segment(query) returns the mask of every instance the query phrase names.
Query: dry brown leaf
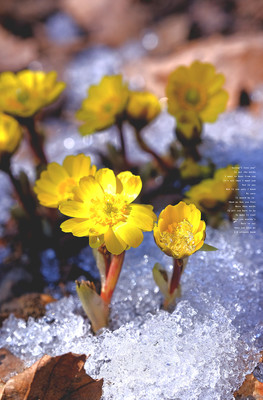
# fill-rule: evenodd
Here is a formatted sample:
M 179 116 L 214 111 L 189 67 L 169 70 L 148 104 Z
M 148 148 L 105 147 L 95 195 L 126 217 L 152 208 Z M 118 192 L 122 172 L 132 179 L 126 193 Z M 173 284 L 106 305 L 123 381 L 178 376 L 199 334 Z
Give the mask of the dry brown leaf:
M 169 74 L 180 65 L 188 65 L 196 59 L 214 64 L 219 72 L 222 72 L 226 77 L 226 88 L 231 96 L 228 105 L 230 109 L 238 106 L 240 90 L 245 89 L 250 92 L 263 82 L 263 71 L 262 67 L 263 61 L 263 34 L 236 35 L 226 37 L 220 36 L 213 36 L 209 38 L 196 40 L 188 43 L 182 46 L 176 51 L 166 57 L 161 58 L 148 57 L 126 66 L 124 69 L 125 74 L 129 77 L 140 82 L 143 78 L 146 88 L 161 97 L 165 95 L 165 88 Z
M 89 30 L 91 42 L 107 44 L 108 45 L 117 46 L 134 37 L 138 37 L 140 31 L 144 26 L 149 16 L 143 6 L 131 0 L 98 0 L 94 1 L 78 0 L 61 0 L 61 7 L 76 20 L 78 24 L 88 31 Z
M 15 18 L 19 21 L 30 22 L 34 22 L 38 19 L 42 19 L 48 16 L 52 12 L 54 12 L 57 8 L 57 4 L 52 0 L 39 1 L 33 0 L 4 0 L 0 2 L 0 15 L 9 16 Z
M 102 393 L 102 388 L 103 380 L 95 380 L 88 376 L 85 371 L 84 366 L 87 356 L 68 353 L 60 356 L 52 357 L 46 355 L 30 367 L 23 372 L 8 380 L 4 387 L 0 400 L 52 400 L 100 400 Z
M 2 304 L 0 308 L 0 321 L 8 317 L 12 312 L 17 318 L 21 318 L 27 320 L 31 316 L 35 318 L 41 317 L 45 315 L 45 309 L 46 305 L 52 302 L 57 301 L 51 296 L 46 294 L 34 293 L 30 293 L 21 296 L 10 301 Z
M 36 42 L 32 39 L 20 39 L 9 33 L 4 29 L 0 25 L 0 71 L 10 70 L 15 71 L 27 67 L 29 63 L 38 58 L 38 54 Z
M 180 45 L 185 42 L 189 33 L 190 25 L 189 18 L 185 13 L 180 15 L 172 15 L 161 20 L 160 22 L 153 25 L 149 26 L 149 31 L 157 35 L 158 41 L 157 45 L 152 51 L 151 49 L 151 54 L 158 56 L 163 56 L 170 53 L 176 49 Z
M 4 348 L 0 348 L 0 383 L 3 382 L 3 383 L 8 379 L 10 374 L 13 373 L 19 373 L 23 370 L 24 364 L 18 357 L 14 356 L 11 352 Z M 0 386 L 1 388 L 1 383 Z
M 234 394 L 235 399 L 237 400 L 241 400 L 250 396 L 252 396 L 257 400 L 263 400 L 263 383 L 258 381 L 254 376 L 253 373 L 246 375 L 246 378 L 241 386 Z M 262 362 L 263 361 L 263 357 L 261 357 L 260 362 Z

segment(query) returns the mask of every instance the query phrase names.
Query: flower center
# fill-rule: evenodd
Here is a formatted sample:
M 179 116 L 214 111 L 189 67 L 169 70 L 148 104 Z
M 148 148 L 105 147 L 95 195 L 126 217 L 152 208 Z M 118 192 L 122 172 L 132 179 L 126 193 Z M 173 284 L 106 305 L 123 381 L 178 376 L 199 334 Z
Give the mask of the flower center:
M 174 223 L 169 225 L 166 231 L 161 234 L 161 238 L 160 240 L 162 244 L 170 249 L 176 257 L 180 258 L 181 253 L 187 254 L 191 254 L 194 252 L 196 247 L 194 237 L 192 224 L 187 220 L 185 219 L 179 223 Z
M 113 108 L 112 104 L 108 103 L 104 103 L 106 104 L 103 104 L 103 111 L 107 113 L 111 113 Z
M 17 98 L 17 100 L 21 103 L 26 103 L 24 102 L 28 101 L 29 97 L 30 97 L 28 91 L 24 89 L 18 88 L 16 92 Z
M 185 100 L 192 105 L 197 105 L 200 101 L 200 95 L 197 89 L 193 89 L 193 88 L 187 91 L 185 95 Z
M 102 225 L 113 226 L 121 222 L 125 222 L 130 212 L 130 208 L 128 204 L 123 200 L 121 196 L 117 194 L 115 195 L 105 194 L 103 200 L 96 199 L 92 200 L 92 205 L 90 209 L 91 217 L 94 220 L 98 223 Z
M 60 196 L 60 201 L 62 201 L 75 198 L 74 197 L 74 195 L 72 191 L 75 186 L 77 185 L 77 181 L 74 178 L 70 177 L 62 181 L 58 187 L 58 191 Z

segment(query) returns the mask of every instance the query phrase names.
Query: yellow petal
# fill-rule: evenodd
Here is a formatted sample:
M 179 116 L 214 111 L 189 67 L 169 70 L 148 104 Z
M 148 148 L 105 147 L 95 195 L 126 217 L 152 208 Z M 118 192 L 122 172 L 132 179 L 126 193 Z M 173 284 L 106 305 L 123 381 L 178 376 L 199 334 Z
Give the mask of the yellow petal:
M 123 188 L 121 193 L 124 198 L 127 202 L 128 203 L 130 203 L 136 199 L 141 191 L 142 186 L 142 182 L 140 176 L 136 176 L 131 173 L 130 171 L 126 171 L 119 173 L 117 176 L 120 181 L 121 181 Z
M 99 235 L 101 236 L 89 236 L 89 244 L 91 248 L 97 248 L 101 246 L 104 242 L 104 235 Z
M 118 255 L 119 254 L 120 254 L 128 248 L 127 244 L 121 240 L 122 239 L 117 238 L 112 229 L 113 228 L 109 228 L 107 232 L 104 235 L 105 244 L 107 249 L 110 253 Z
M 154 214 L 152 210 L 152 206 L 141 205 L 137 204 L 133 204 L 129 207 L 131 208 L 130 214 L 127 220 L 131 223 L 144 231 L 151 231 L 153 228 L 154 223 L 157 219 L 156 215 Z
M 114 194 L 116 194 L 116 178 L 113 171 L 107 168 L 104 168 L 97 171 L 95 177 L 96 181 L 100 184 L 105 193 Z
M 65 215 L 72 217 L 81 218 L 87 218 L 88 215 L 87 208 L 83 203 L 75 201 L 65 201 L 67 202 L 63 202 L 59 207 L 60 212 Z
M 113 230 L 118 239 L 120 240 L 120 239 L 124 242 L 130 247 L 137 247 L 142 243 L 143 239 L 143 234 L 141 230 L 135 226 L 130 223 L 126 223 L 121 225 L 113 227 Z
M 77 192 L 83 201 L 88 202 L 92 199 L 97 198 L 102 198 L 104 197 L 104 193 L 100 185 L 95 179 L 93 176 L 87 176 L 89 177 L 84 177 L 80 179 L 79 186 L 79 191 Z
M 60 226 L 63 232 L 70 232 L 75 236 L 81 237 L 83 236 L 87 236 L 89 235 L 90 227 L 90 222 L 85 219 L 75 218 L 74 218 L 63 222 Z
M 68 174 L 64 168 L 62 166 L 55 162 L 53 162 L 49 164 L 47 169 L 49 174 L 50 180 L 55 184 L 57 184 L 64 180 L 68 178 Z
M 211 97 L 208 101 L 208 103 L 206 107 L 200 112 L 200 116 L 203 121 L 206 122 L 215 122 L 217 118 L 218 114 L 224 111 L 226 107 L 228 99 L 228 94 L 225 90 L 221 90 L 216 94 Z

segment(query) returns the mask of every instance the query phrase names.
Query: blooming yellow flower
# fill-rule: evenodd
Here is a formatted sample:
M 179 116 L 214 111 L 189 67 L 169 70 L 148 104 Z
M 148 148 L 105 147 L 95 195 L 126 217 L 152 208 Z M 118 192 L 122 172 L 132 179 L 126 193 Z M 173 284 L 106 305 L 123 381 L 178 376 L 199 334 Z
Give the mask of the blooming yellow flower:
M 130 204 L 136 199 L 140 192 L 142 187 L 141 178 L 128 171 L 122 172 L 115 176 L 112 170 L 105 168 L 97 171 L 95 177 L 91 176 L 82 178 L 79 183 L 78 187 L 74 189 L 75 199 L 61 204 L 59 208 L 62 213 L 73 218 L 62 223 L 61 228 L 63 232 L 71 232 L 76 236 L 89 236 L 89 242 L 91 247 L 96 248 L 104 244 L 109 252 L 116 255 L 121 253 L 131 247 L 138 247 L 141 243 L 143 239 L 143 235 L 142 231 L 151 231 L 156 217 L 152 210 L 152 206 L 148 205 Z
M 206 226 L 205 222 L 201 220 L 201 212 L 192 204 L 188 205 L 183 202 L 181 202 L 174 206 L 169 205 L 161 212 L 158 220 L 158 224 L 154 226 L 154 238 L 157 244 L 164 253 L 176 259 L 182 259 L 192 254 L 198 250 L 203 246 L 205 238 L 205 232 Z
M 0 153 L 10 153 L 10 154 L 14 153 L 18 146 L 21 140 L 22 136 L 22 131 L 20 126 L 18 122 L 12 117 L 3 113 L 0 113 Z
M 0 110 L 4 111 L 17 116 L 24 117 L 28 117 L 33 115 L 42 108 L 54 102 L 65 88 L 66 84 L 63 82 L 57 82 L 57 73 L 53 71 L 47 73 L 40 71 L 24 70 L 15 74 L 11 72 L 3 72 L 0 76 Z
M 238 184 L 237 180 L 239 168 L 237 165 L 235 166 L 230 165 L 225 168 L 218 169 L 212 179 L 205 179 L 200 183 L 196 185 L 192 186 L 190 190 L 186 192 L 187 198 L 199 208 L 203 211 L 212 211 L 220 207 L 221 207 L 237 194 Z
M 192 111 L 198 114 L 202 122 L 215 122 L 219 114 L 225 110 L 228 98 L 228 94 L 222 87 L 225 81 L 224 75 L 216 73 L 214 66 L 208 63 L 203 63 L 199 61 L 194 61 L 189 67 L 183 66 L 178 67 L 169 77 L 166 92 L 168 99 L 168 110 L 172 115 L 177 116 L 179 112 L 184 110 L 188 111 Z
M 62 202 L 74 198 L 73 188 L 77 186 L 82 177 L 91 175 L 95 175 L 96 170 L 96 166 L 91 166 L 91 158 L 82 154 L 75 155 L 77 156 L 71 155 L 66 157 L 63 162 L 62 166 L 55 162 L 48 164 L 47 169 L 41 173 L 40 179 L 36 181 L 34 189 L 35 192 L 41 205 L 48 207 L 55 208 Z
M 91 85 L 88 91 L 88 97 L 83 100 L 81 107 L 76 113 L 76 118 L 81 121 L 85 123 L 79 127 L 79 130 L 82 135 L 90 134 L 104 129 L 113 125 L 124 111 L 128 100 L 128 87 L 126 83 L 123 83 L 121 75 L 116 75 L 112 76 L 104 76 L 98 85 Z
M 148 92 L 144 92 L 130 91 L 129 94 L 129 99 L 126 110 L 128 118 L 133 125 L 138 126 L 140 129 L 146 125 L 158 116 L 161 111 L 161 106 L 159 101 L 157 97 L 153 94 Z

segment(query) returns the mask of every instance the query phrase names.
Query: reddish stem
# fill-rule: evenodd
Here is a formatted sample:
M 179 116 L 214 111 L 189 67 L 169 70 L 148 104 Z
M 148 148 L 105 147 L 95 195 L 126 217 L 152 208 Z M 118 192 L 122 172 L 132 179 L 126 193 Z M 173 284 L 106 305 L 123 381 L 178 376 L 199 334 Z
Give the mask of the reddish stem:
M 170 163 L 169 163 L 156 153 L 155 152 L 155 151 L 150 148 L 143 139 L 139 130 L 135 130 L 136 138 L 138 143 L 142 150 L 143 150 L 151 155 L 156 161 L 160 168 L 161 169 L 167 172 L 168 171 L 172 170 L 173 168 Z
M 125 168 L 130 165 L 129 164 L 127 158 L 127 154 L 126 145 L 124 137 L 123 129 L 123 125 L 122 121 L 117 121 L 117 123 L 116 123 L 119 133 L 119 134 L 121 145 L 122 154 L 125 166 Z
M 34 117 L 29 117 L 27 118 L 21 118 L 20 120 L 21 124 L 25 127 L 28 133 L 28 137 L 31 148 L 36 158 L 39 163 L 45 166 L 48 163 L 46 155 L 43 146 L 43 139 L 40 134 L 36 131 L 36 126 L 35 128 L 36 121 Z
M 106 282 L 101 292 L 101 298 L 106 302 L 104 303 L 109 304 L 111 300 L 114 291 L 120 274 L 124 259 L 125 252 L 124 252 L 119 255 L 113 255 L 110 265 L 106 280 Z
M 183 270 L 183 260 L 174 258 L 173 261 L 173 272 L 170 284 L 169 293 L 172 294 L 173 294 L 174 290 L 176 290 L 179 286 L 180 280 Z

